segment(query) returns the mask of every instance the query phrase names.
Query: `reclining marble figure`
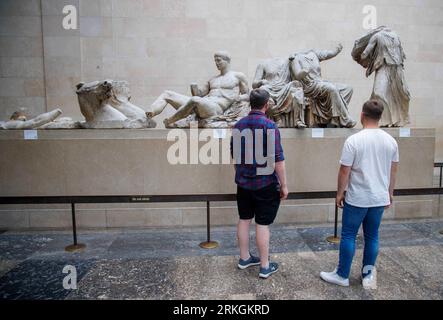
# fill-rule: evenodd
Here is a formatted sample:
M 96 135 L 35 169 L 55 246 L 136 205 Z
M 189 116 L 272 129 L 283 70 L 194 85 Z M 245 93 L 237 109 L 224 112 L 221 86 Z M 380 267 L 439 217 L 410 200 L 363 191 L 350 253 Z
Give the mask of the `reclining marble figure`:
M 366 76 L 368 77 L 375 71 L 374 83 L 371 98 L 380 101 L 384 107 L 384 111 L 380 123 L 381 127 L 401 127 L 409 123 L 409 111 L 410 93 L 404 75 L 404 60 L 406 59 L 399 36 L 393 31 L 385 26 L 381 26 L 355 41 L 352 56 L 354 60 L 366 69 Z
M 340 43 L 335 50 L 309 50 L 305 52 L 299 52 L 290 56 L 290 67 L 292 78 L 301 81 L 305 97 L 310 98 L 312 103 L 311 106 L 315 125 L 320 126 L 333 125 L 331 126 L 351 128 L 355 126 L 356 122 L 351 117 L 348 110 L 348 106 L 354 90 L 348 85 L 330 82 L 322 79 L 320 62 L 335 57 L 341 52 L 343 47 Z
M 79 83 L 76 90 L 81 112 L 85 118 L 85 122 L 80 123 L 83 128 L 131 128 L 135 129 L 142 128 L 152 128 L 156 125 L 153 120 L 146 117 L 146 111 L 139 107 L 134 105 L 130 101 L 130 93 L 128 83 L 125 81 L 103 80 L 105 81 L 96 81 L 88 83 Z
M 271 98 L 270 100 L 271 106 L 269 110 L 269 117 L 273 119 L 280 127 L 287 127 L 306 128 L 304 117 L 304 97 L 302 85 L 299 81 L 292 79 L 289 64 L 290 62 L 288 58 L 272 58 L 264 61 L 257 66 L 252 88 L 262 88 L 269 92 Z
M 17 111 L 12 114 L 9 121 L 0 121 L 0 129 L 16 129 L 20 130 L 35 129 L 39 128 L 54 121 L 58 117 L 63 113 L 60 109 L 56 109 L 49 112 L 44 113 L 39 115 L 34 118 L 28 120 L 24 112 Z
M 167 90 L 158 97 L 151 106 L 151 110 L 146 113 L 149 119 L 161 113 L 165 108 L 169 104 L 177 110 L 172 116 L 164 120 L 165 127 L 189 127 L 189 123 L 194 120 L 198 121 L 200 127 L 227 127 L 231 126 L 241 117 L 247 115 L 249 106 L 248 102 L 249 98 L 248 94 L 249 90 L 246 76 L 242 73 L 229 70 L 231 58 L 229 53 L 225 51 L 221 51 L 214 54 L 214 58 L 216 66 L 220 74 L 212 78 L 200 89 L 196 84 L 191 84 L 191 97 Z

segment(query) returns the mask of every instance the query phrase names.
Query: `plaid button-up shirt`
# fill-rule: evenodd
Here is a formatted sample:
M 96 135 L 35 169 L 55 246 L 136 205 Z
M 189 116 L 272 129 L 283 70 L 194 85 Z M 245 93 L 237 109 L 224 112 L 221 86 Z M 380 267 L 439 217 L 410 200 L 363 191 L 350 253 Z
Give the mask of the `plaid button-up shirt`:
M 262 130 L 263 156 L 267 156 L 271 157 L 272 155 L 267 155 L 267 137 L 274 137 L 274 142 L 273 159 L 275 163 L 285 160 L 281 143 L 280 132 L 277 126 L 272 120 L 268 119 L 264 113 L 258 110 L 252 110 L 248 115 L 237 122 L 234 127 L 233 132 L 236 128 L 240 134 L 246 129 L 250 129 L 253 137 L 252 144 L 245 143 L 245 139 L 241 139 L 241 143 L 236 145 L 242 149 L 233 151 L 234 145 L 233 140 L 235 133 L 231 139 L 231 155 L 233 159 L 236 153 L 242 159 L 235 159 L 235 167 L 236 171 L 235 180 L 236 184 L 243 188 L 251 190 L 257 190 L 266 187 L 273 183 L 280 183 L 274 168 L 272 174 L 266 175 L 257 174 L 257 168 L 265 168 L 267 163 L 263 164 L 257 163 L 255 151 L 256 146 L 255 144 L 260 142 L 255 139 L 257 130 Z M 247 163 L 246 158 L 253 159 L 252 163 Z M 274 134 L 267 136 L 268 129 Z M 273 165 L 272 163 L 267 165 Z

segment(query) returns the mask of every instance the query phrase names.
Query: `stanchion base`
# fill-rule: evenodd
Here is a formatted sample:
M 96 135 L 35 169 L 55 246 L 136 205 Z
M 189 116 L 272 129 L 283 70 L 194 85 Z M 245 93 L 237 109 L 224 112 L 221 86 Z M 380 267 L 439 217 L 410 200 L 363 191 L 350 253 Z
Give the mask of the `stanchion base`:
M 86 245 L 84 244 L 79 244 L 75 245 L 73 244 L 71 245 L 70 245 L 66 247 L 65 246 L 65 251 L 70 252 L 75 252 L 84 250 L 86 247 Z
M 338 244 L 340 243 L 340 237 L 330 236 L 326 238 L 327 241 L 331 243 Z
M 200 247 L 206 249 L 214 249 L 218 247 L 219 246 L 218 242 L 214 241 L 211 241 L 207 242 L 203 242 L 199 244 Z

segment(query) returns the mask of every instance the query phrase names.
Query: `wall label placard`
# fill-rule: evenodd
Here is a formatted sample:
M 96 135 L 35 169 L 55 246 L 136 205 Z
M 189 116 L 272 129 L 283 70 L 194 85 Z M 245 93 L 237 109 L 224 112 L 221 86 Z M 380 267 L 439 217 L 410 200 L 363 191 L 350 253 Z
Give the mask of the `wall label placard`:
M 24 140 L 37 140 L 38 138 L 38 131 L 36 130 L 24 130 Z
M 324 129 L 322 128 L 313 128 L 312 131 L 312 138 L 324 138 Z
M 400 128 L 399 131 L 399 136 L 402 137 L 411 137 L 411 129 L 409 128 Z
M 226 129 L 214 129 L 213 132 L 213 137 L 216 139 L 222 139 L 226 138 L 226 131 L 227 133 Z

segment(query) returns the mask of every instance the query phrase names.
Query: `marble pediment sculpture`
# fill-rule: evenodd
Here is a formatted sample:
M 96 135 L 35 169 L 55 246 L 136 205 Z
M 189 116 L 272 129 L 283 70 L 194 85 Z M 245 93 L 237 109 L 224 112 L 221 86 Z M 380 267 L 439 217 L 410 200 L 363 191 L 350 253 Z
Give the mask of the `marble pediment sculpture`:
M 375 72 L 373 90 L 370 98 L 378 100 L 384 107 L 384 109 L 380 123 L 381 127 L 401 127 L 409 124 L 409 111 L 410 93 L 404 75 L 404 62 L 406 58 L 399 36 L 393 31 L 385 26 L 382 26 L 371 31 L 355 41 L 354 47 L 351 54 L 354 60 L 366 69 L 366 78 Z
M 123 129 L 128 128 L 132 129 L 153 128 L 157 124 L 151 119 L 147 118 L 146 111 L 130 102 L 130 94 L 128 82 L 124 81 L 105 80 L 86 83 L 79 83 L 76 87 L 76 91 L 81 112 L 85 119 L 84 121 L 74 121 L 70 118 L 66 117 L 56 119 L 63 113 L 59 108 L 50 112 L 44 113 L 32 119 L 28 120 L 23 112 L 15 112 L 9 121 L 0 122 L 0 129 L 76 129 L 80 128 L 93 129 Z
M 146 113 L 148 118 L 154 117 L 162 112 L 168 104 L 175 108 L 176 112 L 170 117 L 164 120 L 165 127 L 169 128 L 174 127 L 189 128 L 191 123 L 197 122 L 199 127 L 232 127 L 236 121 L 249 113 L 249 91 L 248 84 L 245 74 L 230 70 L 231 55 L 225 51 L 219 51 L 214 54 L 214 61 L 219 73 L 201 87 L 196 84 L 191 84 L 191 96 L 187 96 L 179 93 L 168 90 L 164 91 L 154 102 L 151 106 L 151 110 Z
M 69 128 L 71 129 L 80 128 L 80 124 L 67 117 L 58 118 L 62 113 L 62 109 L 56 109 L 49 112 L 44 113 L 37 116 L 28 120 L 28 118 L 25 113 L 21 111 L 17 111 L 13 113 L 8 121 L 0 121 L 0 129 L 4 129 L 8 130 L 13 129 L 21 130 L 36 129 L 59 128 Z
M 135 129 L 155 127 L 156 123 L 153 120 L 146 117 L 146 111 L 130 102 L 130 94 L 128 82 L 124 81 L 105 80 L 103 81 L 96 81 L 88 83 L 79 83 L 76 87 L 76 91 L 81 112 L 86 120 L 80 124 L 84 128 L 94 129 L 101 128 L 128 128 Z
M 322 127 L 327 126 L 352 128 L 357 124 L 351 117 L 348 110 L 348 106 L 354 90 L 349 86 L 345 84 L 335 83 L 330 82 L 322 78 L 320 62 L 326 60 L 333 58 L 339 54 L 342 50 L 342 46 L 340 43 L 335 50 L 311 50 L 295 53 L 289 57 L 290 62 L 289 64 L 292 78 L 301 82 L 303 88 L 304 96 L 310 100 L 311 110 L 313 115 L 314 125 Z
M 258 65 L 252 85 L 252 89 L 261 88 L 267 91 L 270 95 L 270 107 L 268 111 L 268 116 L 277 123 L 278 127 L 286 127 L 305 128 L 304 111 L 305 107 L 302 83 L 292 78 L 289 66 L 290 62 L 289 58 L 271 58 L 265 60 Z

